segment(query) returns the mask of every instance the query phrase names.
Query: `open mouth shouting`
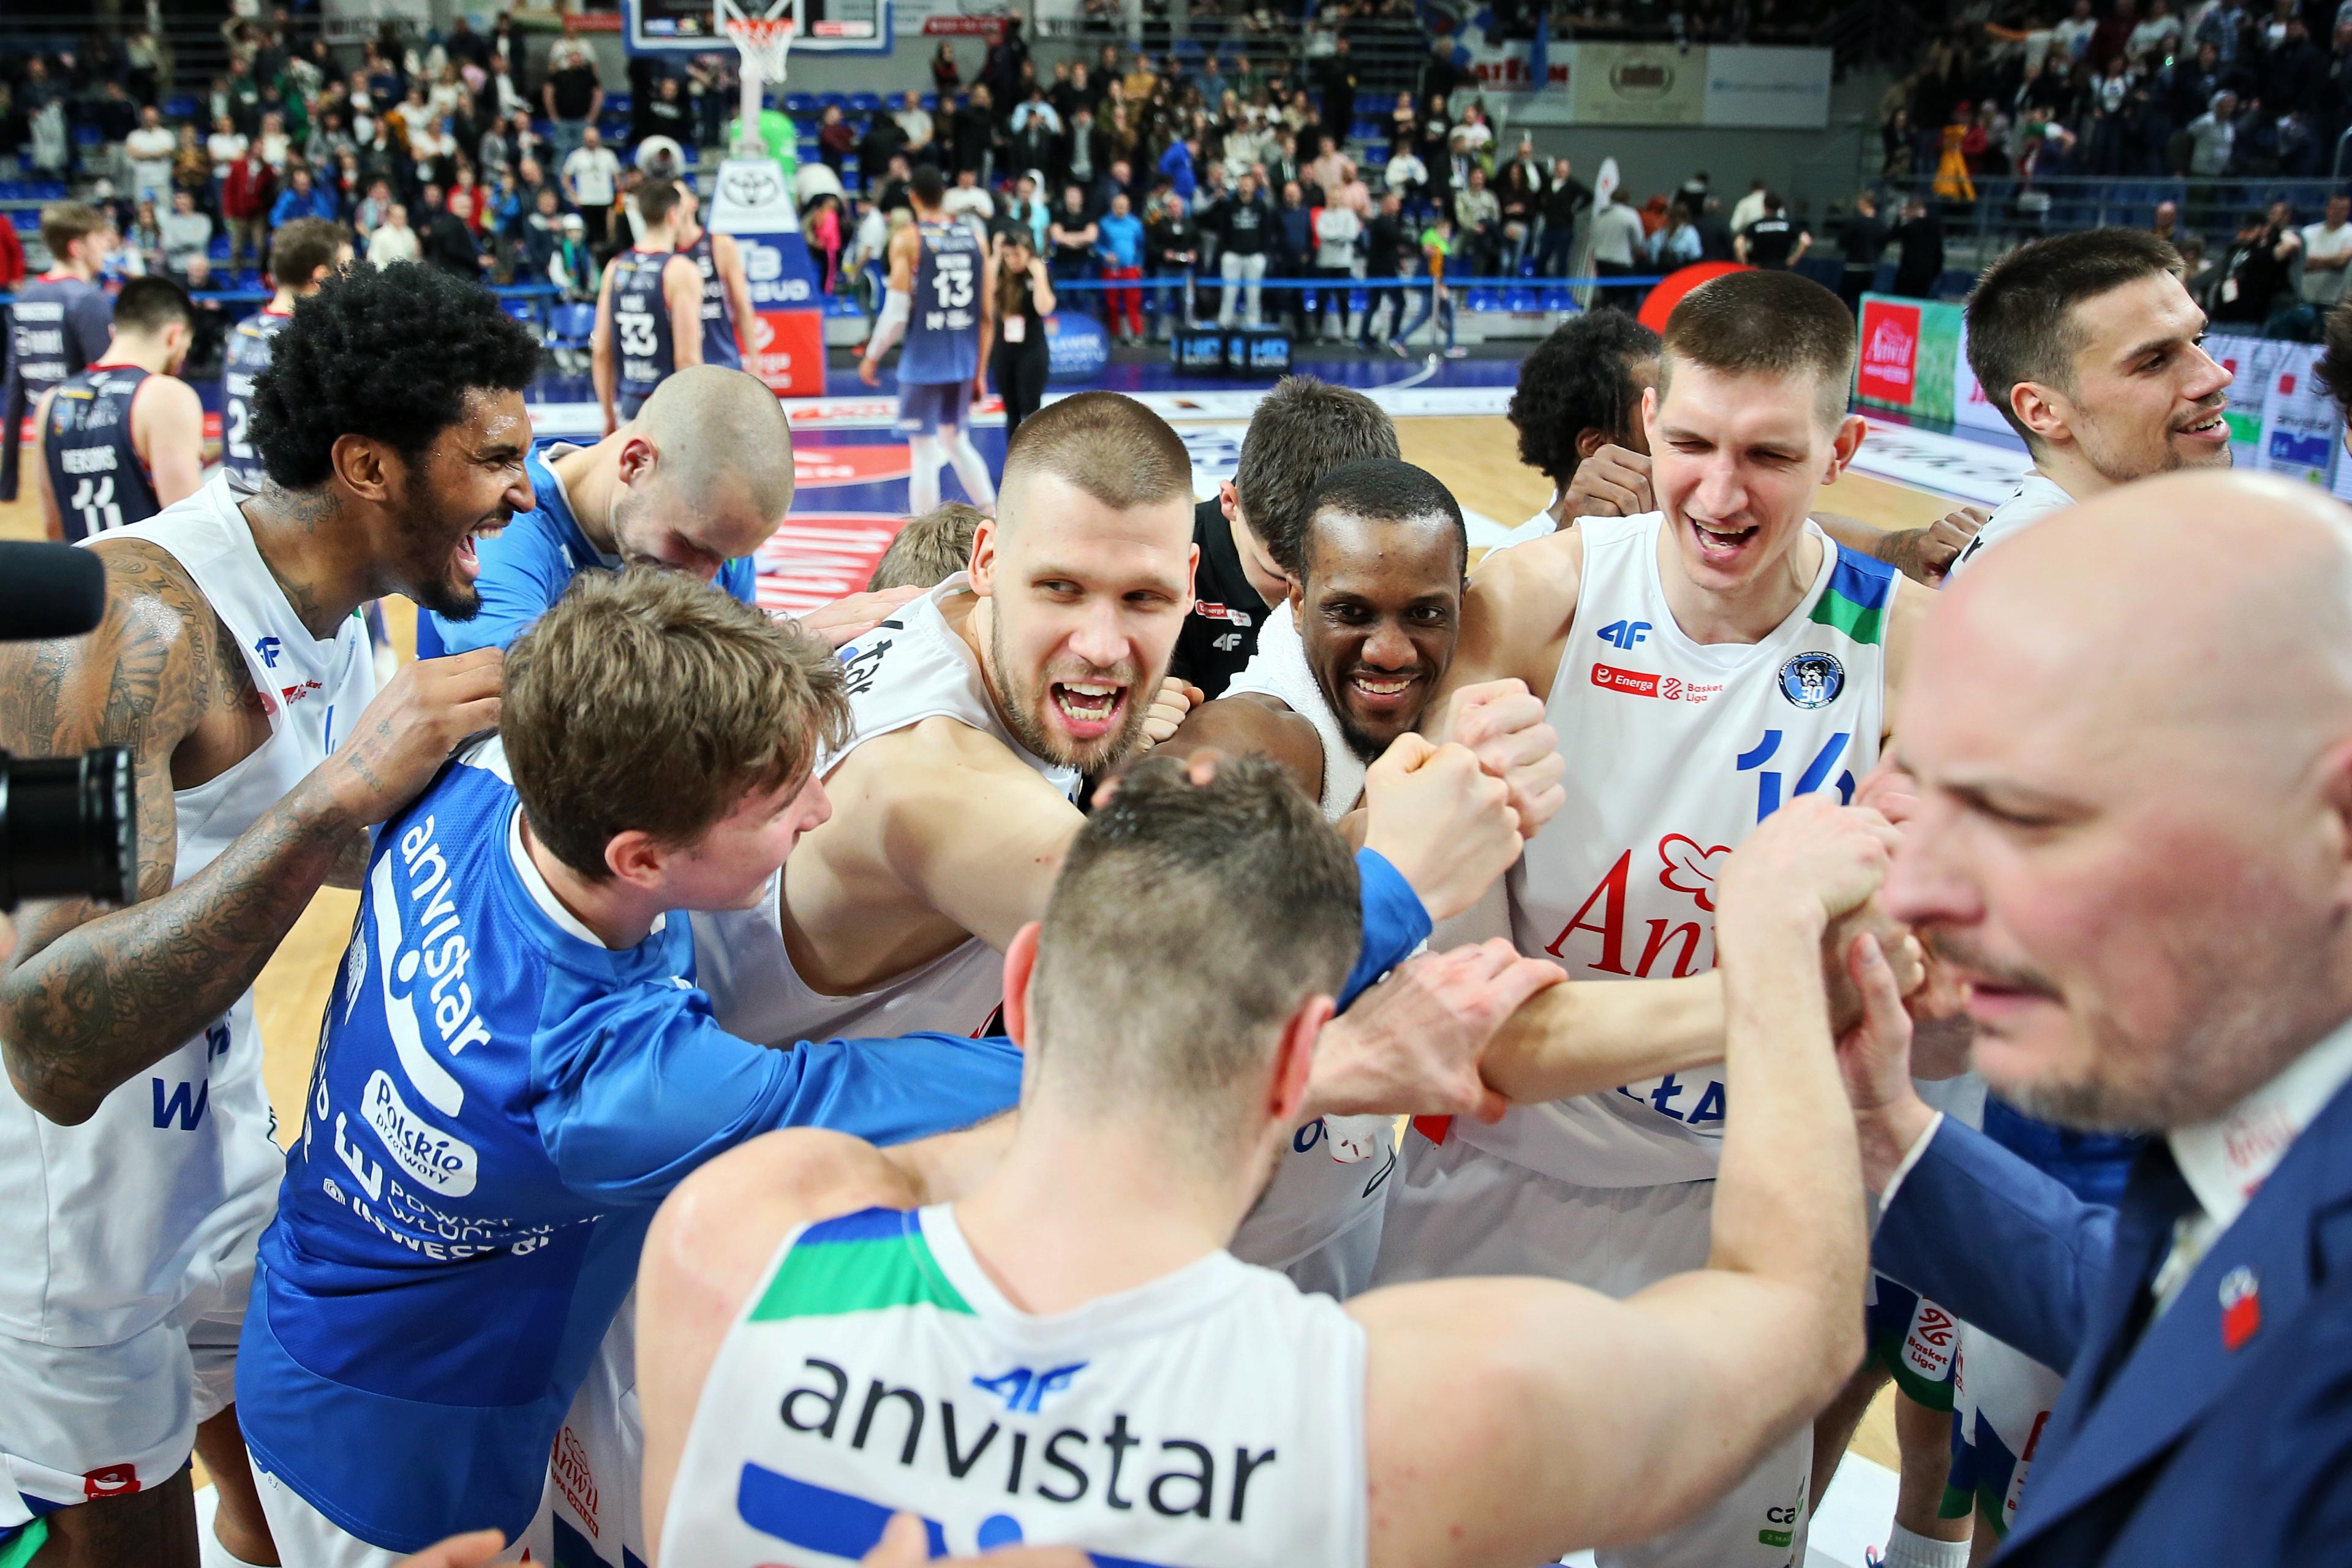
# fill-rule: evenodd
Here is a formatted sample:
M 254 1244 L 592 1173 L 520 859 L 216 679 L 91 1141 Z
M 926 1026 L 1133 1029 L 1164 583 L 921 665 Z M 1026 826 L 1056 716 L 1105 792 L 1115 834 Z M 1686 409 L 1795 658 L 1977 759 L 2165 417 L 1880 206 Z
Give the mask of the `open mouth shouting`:
M 1711 566 L 1726 568 L 1735 565 L 1756 541 L 1760 532 L 1759 526 L 1736 527 L 1690 517 L 1688 522 L 1703 562 Z
M 478 578 L 481 569 L 478 548 L 478 541 L 501 533 L 511 520 L 511 513 L 503 511 L 485 518 L 461 538 L 453 552 L 457 575 L 462 582 L 469 584 Z
M 1126 710 L 1129 688 L 1124 684 L 1097 680 L 1049 682 L 1049 704 L 1064 730 L 1074 738 L 1084 742 L 1110 734 L 1118 728 Z

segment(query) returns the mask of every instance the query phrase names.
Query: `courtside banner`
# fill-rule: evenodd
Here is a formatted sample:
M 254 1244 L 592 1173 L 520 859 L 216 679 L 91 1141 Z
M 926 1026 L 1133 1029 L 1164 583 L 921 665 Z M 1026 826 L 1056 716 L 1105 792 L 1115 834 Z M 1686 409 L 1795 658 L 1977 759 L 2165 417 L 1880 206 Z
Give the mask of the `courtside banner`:
M 711 203 L 710 229 L 733 237 L 741 251 L 754 311 L 752 321 L 740 325 L 745 349 L 745 366 L 782 395 L 815 396 L 824 392 L 823 316 L 817 278 L 798 223 L 792 192 L 774 160 L 730 158 L 720 165 Z
M 1893 409 L 1926 419 L 1949 421 L 1955 417 L 1954 364 L 1959 363 L 1963 312 L 1958 304 L 1865 293 L 1859 325 L 1856 395 L 1865 405 Z

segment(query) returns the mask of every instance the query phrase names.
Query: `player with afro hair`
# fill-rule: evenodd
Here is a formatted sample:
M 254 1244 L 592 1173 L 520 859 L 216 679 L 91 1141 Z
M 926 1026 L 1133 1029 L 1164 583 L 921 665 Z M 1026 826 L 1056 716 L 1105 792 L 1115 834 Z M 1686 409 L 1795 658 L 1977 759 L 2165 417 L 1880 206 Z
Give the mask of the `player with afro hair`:
M 255 387 L 253 438 L 269 481 L 263 503 L 347 522 L 353 544 L 379 556 L 373 574 L 379 591 L 401 591 L 440 614 L 463 620 L 478 609 L 474 540 L 535 503 L 522 467 L 531 438 L 522 395 L 540 364 L 540 345 L 488 290 L 417 264 L 345 268 L 298 306 Z
M 1642 415 L 1642 394 L 1655 384 L 1660 338 L 1654 332 L 1622 311 L 1602 310 L 1580 314 L 1556 330 L 1524 361 L 1507 415 L 1517 432 L 1520 459 L 1553 481 L 1551 504 L 1515 532 L 1514 539 L 1544 535 L 1585 516 L 1630 516 L 1654 509 Z

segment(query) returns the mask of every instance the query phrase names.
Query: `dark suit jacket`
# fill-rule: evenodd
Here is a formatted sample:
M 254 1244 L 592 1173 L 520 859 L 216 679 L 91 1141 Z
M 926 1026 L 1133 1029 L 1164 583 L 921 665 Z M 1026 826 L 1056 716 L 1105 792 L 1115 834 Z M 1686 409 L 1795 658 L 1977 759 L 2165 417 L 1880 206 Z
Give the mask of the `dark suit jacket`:
M 2045 1428 L 2015 1525 L 1998 1561 L 2006 1568 L 2282 1568 L 2352 1561 L 2352 1087 L 2326 1106 L 2240 1216 L 2213 1244 L 2166 1314 L 2149 1325 L 2149 1285 L 2171 1246 L 2174 1222 L 2194 1202 L 2161 1140 L 2143 1154 L 2118 1208 L 2094 1205 L 1964 1125 L 1946 1120 L 1887 1208 L 1874 1242 L 1874 1267 L 2049 1365 L 2067 1369 L 2068 1384 Z M 2260 1326 L 2233 1352 L 2222 1338 L 2224 1285 L 2252 1276 Z

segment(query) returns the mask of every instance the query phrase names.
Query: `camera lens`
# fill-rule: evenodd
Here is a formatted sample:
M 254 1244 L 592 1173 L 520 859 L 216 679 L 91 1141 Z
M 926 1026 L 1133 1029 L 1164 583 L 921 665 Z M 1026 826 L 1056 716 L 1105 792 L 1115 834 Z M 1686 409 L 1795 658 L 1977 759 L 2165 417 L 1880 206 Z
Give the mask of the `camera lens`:
M 134 895 L 138 879 L 134 771 L 127 747 L 95 748 L 78 758 L 26 758 L 0 755 L 0 910 L 12 910 L 27 898 L 84 897 L 121 905 Z

